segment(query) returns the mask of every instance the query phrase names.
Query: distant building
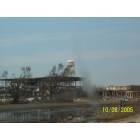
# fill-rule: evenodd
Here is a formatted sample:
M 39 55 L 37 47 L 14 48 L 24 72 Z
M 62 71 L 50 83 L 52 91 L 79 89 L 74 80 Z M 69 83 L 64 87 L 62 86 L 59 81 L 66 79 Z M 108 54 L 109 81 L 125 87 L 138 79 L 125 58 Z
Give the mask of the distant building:
M 100 90 L 100 93 L 103 98 L 114 98 L 112 97 L 117 98 L 126 97 L 130 99 L 139 98 L 140 98 L 140 86 L 138 85 L 134 85 L 120 86 L 116 86 L 110 85 L 112 86 L 105 87 L 104 89 Z

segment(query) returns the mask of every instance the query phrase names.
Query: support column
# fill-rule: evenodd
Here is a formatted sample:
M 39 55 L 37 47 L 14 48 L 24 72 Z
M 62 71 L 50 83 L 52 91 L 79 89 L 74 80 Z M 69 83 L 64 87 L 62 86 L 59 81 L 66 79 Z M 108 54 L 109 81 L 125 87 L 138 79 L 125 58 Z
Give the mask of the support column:
M 131 92 L 131 97 L 134 98 L 133 92 Z

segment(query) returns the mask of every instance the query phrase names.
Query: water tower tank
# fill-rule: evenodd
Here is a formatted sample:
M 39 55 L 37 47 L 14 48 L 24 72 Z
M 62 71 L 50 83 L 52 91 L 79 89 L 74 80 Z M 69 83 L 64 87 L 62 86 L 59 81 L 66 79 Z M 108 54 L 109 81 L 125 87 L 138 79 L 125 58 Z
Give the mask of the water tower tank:
M 67 60 L 68 65 L 71 66 L 75 66 L 75 60 L 70 59 L 72 60 Z

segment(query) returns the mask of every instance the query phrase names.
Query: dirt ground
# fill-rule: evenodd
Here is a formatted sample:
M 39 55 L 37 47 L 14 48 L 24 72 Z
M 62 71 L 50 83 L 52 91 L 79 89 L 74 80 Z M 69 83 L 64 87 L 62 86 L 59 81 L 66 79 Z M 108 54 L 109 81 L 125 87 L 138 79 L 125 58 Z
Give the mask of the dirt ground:
M 140 123 L 140 114 L 135 114 L 137 115 L 133 115 L 122 119 L 112 121 L 109 123 Z

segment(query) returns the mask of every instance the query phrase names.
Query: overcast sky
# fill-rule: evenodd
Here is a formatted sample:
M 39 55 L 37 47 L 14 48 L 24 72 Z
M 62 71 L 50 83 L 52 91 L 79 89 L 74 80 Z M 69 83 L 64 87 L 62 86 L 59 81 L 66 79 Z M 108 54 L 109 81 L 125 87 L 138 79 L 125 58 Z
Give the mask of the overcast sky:
M 20 69 L 22 66 L 29 65 L 32 67 L 32 72 L 34 76 L 47 76 L 52 66 L 61 62 L 65 64 L 68 59 L 75 59 L 76 63 L 76 70 L 78 76 L 84 76 L 89 77 L 93 84 L 97 85 L 124 84 L 140 84 L 140 18 L 0 18 L 0 75 L 4 69 L 9 71 L 9 76 L 14 72 L 17 76 L 20 72 Z

